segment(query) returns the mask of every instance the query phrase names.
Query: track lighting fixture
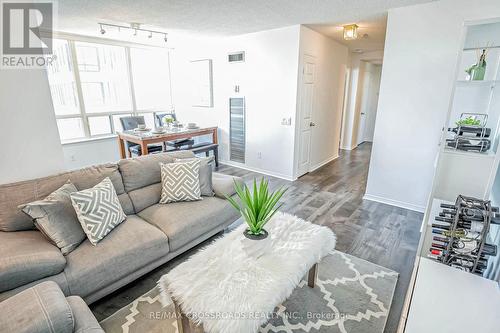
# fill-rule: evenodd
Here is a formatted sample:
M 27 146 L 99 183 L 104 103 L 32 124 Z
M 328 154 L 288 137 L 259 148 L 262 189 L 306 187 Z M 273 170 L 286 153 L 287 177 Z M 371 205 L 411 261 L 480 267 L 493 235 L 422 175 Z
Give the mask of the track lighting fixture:
M 162 36 L 165 43 L 168 41 L 168 34 L 164 32 L 141 28 L 141 24 L 137 23 L 130 23 L 130 26 L 103 23 L 99 23 L 100 33 L 104 35 L 107 31 L 103 28 L 112 29 L 116 29 L 119 33 L 123 30 L 129 31 L 133 30 L 133 37 L 141 36 L 145 36 L 146 32 L 148 39 L 152 39 L 154 35 Z

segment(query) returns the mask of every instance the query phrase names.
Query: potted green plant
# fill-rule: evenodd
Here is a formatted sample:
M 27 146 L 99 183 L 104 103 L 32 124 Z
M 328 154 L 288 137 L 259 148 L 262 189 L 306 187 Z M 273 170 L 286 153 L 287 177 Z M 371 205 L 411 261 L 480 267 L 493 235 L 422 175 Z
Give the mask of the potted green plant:
M 457 126 L 477 126 L 481 125 L 481 121 L 471 116 L 468 116 L 468 117 L 461 119 L 455 122 Z
M 170 128 L 174 121 L 174 119 L 170 116 L 165 116 L 163 119 L 163 123 L 165 123 L 166 124 L 168 128 Z
M 238 201 L 234 198 L 226 196 L 227 199 L 236 210 L 240 212 L 247 225 L 247 228 L 244 233 L 245 237 L 252 240 L 260 240 L 264 239 L 268 236 L 268 232 L 263 228 L 282 205 L 277 204 L 287 189 L 282 187 L 273 192 L 269 192 L 269 181 L 261 178 L 259 185 L 254 178 L 252 191 L 245 185 L 239 185 L 236 181 L 234 186 L 236 194 L 239 199 Z

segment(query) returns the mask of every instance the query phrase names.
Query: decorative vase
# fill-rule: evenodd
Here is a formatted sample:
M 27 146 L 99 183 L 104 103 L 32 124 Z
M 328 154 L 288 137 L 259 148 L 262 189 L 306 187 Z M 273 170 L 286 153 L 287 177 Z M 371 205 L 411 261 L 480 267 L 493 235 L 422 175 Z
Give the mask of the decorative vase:
M 486 50 L 483 50 L 479 60 L 477 64 L 473 66 L 471 74 L 471 79 L 474 80 L 484 80 L 486 69 L 486 59 L 485 61 L 486 55 Z
M 250 234 L 248 228 L 243 234 L 240 240 L 242 248 L 246 253 L 249 256 L 257 258 L 263 255 L 270 250 L 271 246 L 271 238 L 266 230 L 262 229 L 262 233 L 259 235 Z

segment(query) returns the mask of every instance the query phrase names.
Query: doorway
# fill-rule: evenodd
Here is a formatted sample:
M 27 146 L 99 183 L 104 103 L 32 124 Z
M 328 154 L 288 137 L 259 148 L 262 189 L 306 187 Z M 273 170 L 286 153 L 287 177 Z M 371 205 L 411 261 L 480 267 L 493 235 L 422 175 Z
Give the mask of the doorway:
M 356 145 L 359 145 L 364 142 L 373 142 L 373 139 L 375 124 L 380 86 L 382 65 L 366 62 L 362 80 L 360 104 L 359 124 L 357 136 Z

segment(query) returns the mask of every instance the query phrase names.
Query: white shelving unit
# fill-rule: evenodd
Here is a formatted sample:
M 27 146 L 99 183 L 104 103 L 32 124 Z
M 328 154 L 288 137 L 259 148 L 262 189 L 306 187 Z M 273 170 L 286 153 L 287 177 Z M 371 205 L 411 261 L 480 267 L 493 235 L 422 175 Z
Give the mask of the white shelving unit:
M 481 81 L 467 81 L 465 69 L 476 63 L 476 50 L 482 50 L 486 44 L 484 40 L 475 40 L 483 24 L 496 24 L 500 32 L 500 19 L 499 22 L 471 23 L 465 25 L 462 48 L 459 52 L 456 75 L 456 81 L 450 99 L 449 111 L 444 124 L 435 165 L 433 184 L 421 228 L 421 236 L 413 273 L 398 332 L 471 332 L 467 325 L 459 320 L 454 323 L 440 322 L 439 318 L 444 318 L 451 313 L 450 320 L 461 309 L 453 309 L 459 301 L 457 297 L 452 295 L 455 289 L 458 296 L 461 292 L 454 288 L 469 288 L 466 292 L 474 302 L 470 304 L 500 304 L 500 292 L 497 283 L 472 274 L 460 271 L 427 258 L 432 241 L 432 224 L 439 213 L 441 203 L 454 203 L 459 194 L 487 200 L 491 198 L 494 204 L 500 204 L 500 174 L 498 170 L 500 159 L 499 139 L 500 135 L 500 36 L 488 53 L 485 78 Z M 491 128 L 491 149 L 483 153 L 458 150 L 447 147 L 446 139 L 452 137 L 447 129 L 456 127 L 456 123 L 462 113 L 480 113 L 488 115 L 486 127 Z M 500 320 L 487 323 L 486 327 L 494 327 L 500 333 Z M 447 297 L 438 294 L 441 289 L 453 296 Z M 473 329 L 474 332 L 493 332 L 487 330 Z M 495 236 L 500 240 L 500 231 Z M 464 316 L 465 320 L 470 320 L 469 316 Z M 492 300 L 486 297 L 498 297 Z M 432 326 L 433 321 L 437 326 Z

